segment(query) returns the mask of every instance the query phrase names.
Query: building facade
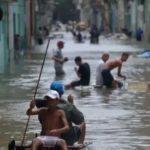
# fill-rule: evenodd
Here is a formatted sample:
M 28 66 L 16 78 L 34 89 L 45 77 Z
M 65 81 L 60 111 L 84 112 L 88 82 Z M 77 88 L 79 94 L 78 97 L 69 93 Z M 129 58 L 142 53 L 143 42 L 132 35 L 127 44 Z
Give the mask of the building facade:
M 87 22 L 90 27 L 92 24 L 96 24 L 98 28 L 101 27 L 104 31 L 115 32 L 122 32 L 123 29 L 127 30 L 131 35 L 134 38 L 139 27 L 143 30 L 144 40 L 149 41 L 150 41 L 150 27 L 149 29 L 150 23 L 150 5 L 149 0 L 75 0 L 76 7 L 80 10 L 80 20 Z
M 5 68 L 3 67 L 7 64 L 8 58 L 9 48 L 7 43 L 8 41 L 8 22 L 7 17 L 8 19 L 7 3 L 3 1 L 4 2 L 0 2 L 0 10 L 1 14 L 0 27 L 0 73 L 4 71 Z
M 11 64 L 16 60 L 14 59 L 18 59 L 19 55 L 21 55 L 28 49 L 30 49 L 33 43 L 32 41 L 36 38 L 39 26 L 45 26 L 49 27 L 51 23 L 52 17 L 52 13 L 55 5 L 54 0 L 47 0 L 43 1 L 39 0 L 2 0 L 4 1 L 0 1 L 0 73 L 4 72 L 7 64 Z

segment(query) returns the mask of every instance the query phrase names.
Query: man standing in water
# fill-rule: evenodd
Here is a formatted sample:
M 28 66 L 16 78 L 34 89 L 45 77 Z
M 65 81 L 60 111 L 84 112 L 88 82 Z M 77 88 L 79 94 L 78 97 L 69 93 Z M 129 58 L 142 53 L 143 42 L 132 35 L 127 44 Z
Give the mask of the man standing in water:
M 57 44 L 57 49 L 53 57 L 51 58 L 54 60 L 54 64 L 55 72 L 56 76 L 60 76 L 65 74 L 64 69 L 63 71 L 63 66 L 64 62 L 68 61 L 68 58 L 67 57 L 63 57 L 62 50 L 64 47 L 64 42 L 62 41 L 58 41 Z
M 109 60 L 105 63 L 104 68 L 102 72 L 103 81 L 105 86 L 109 88 L 113 88 L 120 87 L 121 85 L 121 83 L 115 80 L 114 79 L 111 73 L 111 69 L 112 70 L 116 68 L 118 68 L 118 76 L 124 79 L 125 81 L 126 77 L 126 76 L 121 74 L 122 63 L 127 61 L 127 60 L 129 56 L 130 55 L 126 52 L 122 53 L 121 57 L 110 60 Z

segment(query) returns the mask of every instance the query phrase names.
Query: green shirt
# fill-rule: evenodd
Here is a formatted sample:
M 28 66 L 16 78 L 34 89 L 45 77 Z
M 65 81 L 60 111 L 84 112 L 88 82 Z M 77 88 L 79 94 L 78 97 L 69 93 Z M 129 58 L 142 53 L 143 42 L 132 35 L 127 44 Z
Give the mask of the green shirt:
M 84 123 L 84 118 L 83 113 L 78 110 L 75 105 L 72 104 L 67 101 L 66 101 L 62 99 L 61 99 L 58 105 L 58 108 L 62 109 L 62 111 L 63 109 L 65 113 L 67 118 L 68 123 L 70 128 L 68 132 L 61 135 L 63 136 L 61 136 L 65 141 L 66 139 L 66 141 L 68 145 L 72 145 L 75 141 L 76 137 L 77 139 L 76 135 L 77 136 L 75 131 L 73 127 L 73 122 L 76 125 L 80 125 L 83 121 Z

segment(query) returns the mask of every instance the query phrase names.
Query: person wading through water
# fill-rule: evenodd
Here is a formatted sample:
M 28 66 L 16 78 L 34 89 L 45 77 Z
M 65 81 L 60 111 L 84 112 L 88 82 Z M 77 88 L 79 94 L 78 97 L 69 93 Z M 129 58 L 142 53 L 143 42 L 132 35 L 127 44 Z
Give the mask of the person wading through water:
M 126 62 L 128 60 L 129 54 L 130 53 L 124 52 L 120 57 L 108 60 L 104 65 L 104 70 L 103 68 L 102 74 L 104 85 L 108 88 L 112 88 L 121 87 L 122 85 L 122 83 L 114 79 L 113 75 L 111 73 L 112 70 L 116 68 L 118 68 L 118 73 L 117 75 L 125 80 L 126 78 L 126 76 L 121 74 L 121 71 L 123 62 Z
M 63 69 L 63 64 L 68 61 L 68 57 L 63 57 L 62 50 L 64 47 L 64 42 L 62 41 L 58 41 L 57 44 L 57 49 L 54 54 L 52 58 L 54 60 L 54 64 L 55 72 L 56 76 L 60 76 L 65 74 L 64 70 Z

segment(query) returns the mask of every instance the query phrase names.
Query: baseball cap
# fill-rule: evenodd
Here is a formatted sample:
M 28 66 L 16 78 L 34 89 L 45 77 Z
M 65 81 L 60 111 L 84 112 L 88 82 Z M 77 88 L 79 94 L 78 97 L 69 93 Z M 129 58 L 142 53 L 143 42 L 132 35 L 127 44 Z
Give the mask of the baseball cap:
M 59 46 L 63 46 L 64 44 L 64 42 L 62 41 L 58 41 L 57 44 L 58 48 Z
M 57 91 L 53 90 L 49 90 L 48 93 L 44 96 L 45 97 L 43 98 L 48 97 L 52 99 L 57 99 L 55 98 L 60 99 L 60 97 Z
M 64 84 L 63 86 L 62 82 L 58 81 L 53 81 L 50 86 L 50 89 L 53 90 L 57 91 L 61 96 L 64 92 Z

